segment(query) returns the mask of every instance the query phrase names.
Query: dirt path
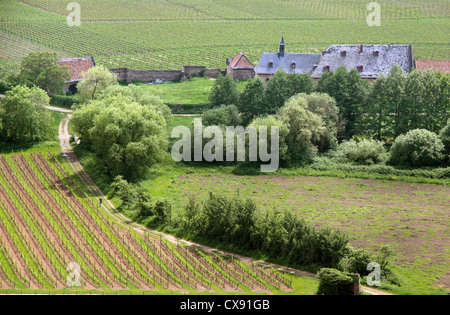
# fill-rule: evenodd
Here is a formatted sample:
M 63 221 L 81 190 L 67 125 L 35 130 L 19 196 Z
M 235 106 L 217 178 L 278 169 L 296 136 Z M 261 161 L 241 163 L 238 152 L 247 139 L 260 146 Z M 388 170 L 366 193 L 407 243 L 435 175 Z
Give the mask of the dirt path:
M 71 116 L 70 114 L 62 120 L 59 126 L 59 135 L 62 152 L 64 153 L 73 169 L 91 192 L 98 198 L 102 198 L 104 202 L 102 206 L 111 216 L 118 220 L 118 223 L 127 226 L 131 226 L 137 231 L 141 233 L 147 232 L 159 238 L 163 238 L 175 244 L 182 244 L 189 246 L 196 247 L 210 254 L 215 253 L 219 253 L 239 259 L 245 263 L 250 264 L 257 264 L 266 267 L 275 269 L 295 275 L 307 277 L 315 279 L 317 275 L 307 272 L 287 267 L 273 264 L 251 258 L 222 251 L 206 246 L 185 240 L 151 229 L 132 221 L 119 212 L 95 184 L 79 162 L 70 144 L 70 135 L 68 131 L 68 123 Z M 392 295 L 392 294 L 372 288 L 361 286 L 362 291 L 372 295 Z M 56 111 L 69 113 L 66 110 L 58 108 L 48 108 Z

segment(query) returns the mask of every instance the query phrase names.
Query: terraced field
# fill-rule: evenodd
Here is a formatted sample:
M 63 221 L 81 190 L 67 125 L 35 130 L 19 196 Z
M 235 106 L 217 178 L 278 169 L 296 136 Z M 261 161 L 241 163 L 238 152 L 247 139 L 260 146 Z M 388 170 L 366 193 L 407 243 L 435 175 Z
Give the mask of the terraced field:
M 99 208 L 98 199 L 87 192 L 76 175 L 72 176 L 67 173 L 61 160 L 49 152 L 0 156 L 0 292 L 11 292 L 19 290 L 51 291 L 72 290 L 108 293 L 121 290 L 160 293 L 192 293 L 197 292 L 218 293 L 222 292 L 251 293 L 293 292 L 292 277 L 277 270 L 243 262 L 217 253 L 207 253 L 197 248 L 180 244 L 174 244 L 154 235 L 142 232 L 120 224 L 104 210 Z
M 66 21 L 68 1 L 46 0 L 3 0 L 0 4 L 0 54 L 0 79 L 17 70 L 18 61 L 30 51 L 54 50 L 62 57 L 94 56 L 97 62 L 110 68 L 123 67 L 138 69 L 179 69 L 183 65 L 195 64 L 215 68 L 225 68 L 225 60 L 243 51 L 255 65 L 264 51 L 276 51 L 282 30 L 285 37 L 288 52 L 319 52 L 332 44 L 359 43 L 385 44 L 391 42 L 401 44 L 413 42 L 415 59 L 449 59 L 450 47 L 447 34 L 450 24 L 449 14 L 450 10 L 449 2 L 440 0 L 426 1 L 377 1 L 381 7 L 381 27 L 369 27 L 366 22 L 368 1 L 358 0 L 337 1 L 313 0 L 238 0 L 170 0 L 166 1 L 114 0 L 102 1 L 80 0 L 82 26 L 69 28 Z

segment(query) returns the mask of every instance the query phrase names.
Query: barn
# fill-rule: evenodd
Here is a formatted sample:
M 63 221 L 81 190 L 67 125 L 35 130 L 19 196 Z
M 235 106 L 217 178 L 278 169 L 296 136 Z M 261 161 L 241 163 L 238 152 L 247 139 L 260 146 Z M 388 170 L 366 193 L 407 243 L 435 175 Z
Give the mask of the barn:
M 56 62 L 61 66 L 67 66 L 69 71 L 71 75 L 70 77 L 70 81 L 66 82 L 65 90 L 66 94 L 69 90 L 74 95 L 77 91 L 77 85 L 83 78 L 83 72 L 85 72 L 96 65 L 93 57 L 87 57 L 83 58 L 63 59 Z

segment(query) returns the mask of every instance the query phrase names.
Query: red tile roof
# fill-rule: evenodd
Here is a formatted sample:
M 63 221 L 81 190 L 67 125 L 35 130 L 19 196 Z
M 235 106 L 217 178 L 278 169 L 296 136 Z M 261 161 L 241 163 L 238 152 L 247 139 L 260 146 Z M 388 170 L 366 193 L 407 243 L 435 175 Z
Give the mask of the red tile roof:
M 417 60 L 415 61 L 416 67 L 416 69 L 423 71 L 427 69 L 433 69 L 443 71 L 441 72 L 446 73 L 450 72 L 450 60 Z
M 247 58 L 243 53 L 240 53 L 234 57 L 231 61 L 229 65 L 234 68 L 253 68 L 255 67 Z
M 93 58 L 89 57 L 87 58 L 63 59 L 58 61 L 58 64 L 62 66 L 67 66 L 71 74 L 71 78 L 70 81 L 78 81 L 82 79 L 83 78 L 82 73 L 86 71 L 95 66 L 95 62 Z

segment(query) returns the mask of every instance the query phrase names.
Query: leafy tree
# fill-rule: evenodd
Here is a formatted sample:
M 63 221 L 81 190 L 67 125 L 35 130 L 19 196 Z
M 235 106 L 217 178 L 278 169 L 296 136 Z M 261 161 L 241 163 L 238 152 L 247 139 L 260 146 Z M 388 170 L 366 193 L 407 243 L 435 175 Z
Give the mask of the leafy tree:
M 168 145 L 166 120 L 156 107 L 151 105 L 142 105 L 121 94 L 111 95 L 104 94 L 73 112 L 73 124 L 83 143 L 87 142 L 93 150 L 104 162 L 109 174 L 113 177 L 120 175 L 131 182 L 144 176 L 148 167 L 162 160 Z
M 5 140 L 19 143 L 24 142 L 35 142 L 47 139 L 52 135 L 51 128 L 52 117 L 45 107 L 49 105 L 50 100 L 45 91 L 37 87 L 30 88 L 25 86 L 20 85 L 14 87 L 6 93 L 5 97 L 1 104 L 0 116 L 0 121 L 3 121 L 3 139 Z
M 440 131 L 439 136 L 441 140 L 445 147 L 446 153 L 448 155 L 450 160 L 450 119 L 447 121 L 447 125 Z
M 205 111 L 202 116 L 202 121 L 203 125 L 208 126 L 236 126 L 241 125 L 242 121 L 239 115 L 238 108 L 234 105 L 222 105 L 222 106 L 212 109 Z
M 247 125 L 255 118 L 260 115 L 264 114 L 266 110 L 265 95 L 265 85 L 263 81 L 259 78 L 257 78 L 248 80 L 243 92 L 240 95 L 238 106 L 239 111 L 242 113 L 243 124 Z
M 269 115 L 265 116 L 261 116 L 256 118 L 251 122 L 249 126 L 256 128 L 258 135 L 259 140 L 259 127 L 266 127 L 268 132 L 267 133 L 267 138 L 269 142 L 266 147 L 271 148 L 271 127 L 279 127 L 279 158 L 280 162 L 286 163 L 289 161 L 288 152 L 288 147 L 286 143 L 286 138 L 289 132 L 288 126 L 280 119 L 273 115 Z
M 397 137 L 390 151 L 389 163 L 395 165 L 412 166 L 416 167 L 427 166 L 431 166 L 439 164 L 445 159 L 444 151 L 445 149 L 444 145 L 437 135 L 433 132 L 422 129 L 416 129 L 398 137 Z
M 64 94 L 65 81 L 70 81 L 70 72 L 66 66 L 61 66 L 57 64 L 57 57 L 56 53 L 50 52 L 33 52 L 22 59 L 20 67 L 20 73 L 16 76 L 10 76 L 9 81 L 14 85 L 24 85 L 29 87 L 36 86 L 44 90 L 49 94 Z
M 237 89 L 236 84 L 231 76 L 227 75 L 223 76 L 219 75 L 216 80 L 212 88 L 209 93 L 208 98 L 214 108 L 223 105 L 227 105 L 238 104 L 239 100 L 239 93 Z
M 162 101 L 160 97 L 135 85 L 131 84 L 124 86 L 116 84 L 113 84 L 108 86 L 102 91 L 98 94 L 97 99 L 100 100 L 104 100 L 114 96 L 122 96 L 128 99 L 129 102 L 136 102 L 143 106 L 153 107 L 164 116 L 168 125 L 173 117 L 170 108 Z
M 299 93 L 303 93 L 308 94 L 312 93 L 314 86 L 314 81 L 310 75 L 306 74 L 303 74 L 294 73 L 287 75 L 287 82 L 289 90 L 289 97 Z
M 321 78 L 316 85 L 316 92 L 326 93 L 335 99 L 340 113 L 340 121 L 342 121 L 343 129 L 339 131 L 339 137 L 345 139 L 349 139 L 357 132 L 357 123 L 361 115 L 361 108 L 364 104 L 367 97 L 367 86 L 356 69 L 353 69 L 348 72 L 344 66 L 340 66 L 334 71 L 324 72 Z
M 268 81 L 265 91 L 265 100 L 266 104 L 265 109 L 263 113 L 271 114 L 275 114 L 278 109 L 284 106 L 286 101 L 292 94 L 291 88 L 289 87 L 288 80 L 288 76 L 282 68 L 279 68 L 275 73 L 273 77 Z
M 298 95 L 290 98 L 282 108 L 278 111 L 276 116 L 280 120 L 287 126 L 289 131 L 286 137 L 286 142 L 288 149 L 288 153 L 287 154 L 289 163 L 295 164 L 302 163 L 307 163 L 311 161 L 313 157 L 317 154 L 318 150 L 314 143 L 318 143 L 326 131 L 325 124 L 321 117 L 308 109 L 308 105 L 305 98 Z
M 118 84 L 117 75 L 112 73 L 106 68 L 103 66 L 96 66 L 91 68 L 83 74 L 83 78 L 81 82 L 78 83 L 77 87 L 80 97 L 80 103 L 86 103 L 97 98 L 97 96 L 109 86 Z
M 325 124 L 326 132 L 320 136 L 320 138 L 315 144 L 320 152 L 324 152 L 330 149 L 336 148 L 337 144 L 337 126 L 339 118 L 339 109 L 336 104 L 335 100 L 327 94 L 323 93 L 317 93 L 315 92 L 309 95 L 304 93 L 295 96 L 305 98 L 307 105 L 307 109 L 321 117 Z
M 403 117 L 407 111 L 403 101 L 404 97 L 405 97 L 404 92 L 406 79 L 406 75 L 401 67 L 395 64 L 391 69 L 386 79 L 383 92 L 384 101 L 386 105 L 385 110 L 388 113 L 387 118 L 388 123 L 391 127 L 390 135 L 394 137 L 394 138 L 401 134 L 406 128 L 401 122 Z

